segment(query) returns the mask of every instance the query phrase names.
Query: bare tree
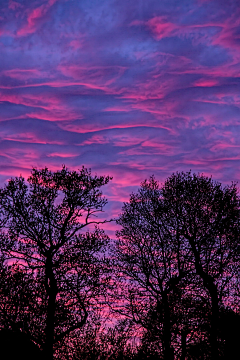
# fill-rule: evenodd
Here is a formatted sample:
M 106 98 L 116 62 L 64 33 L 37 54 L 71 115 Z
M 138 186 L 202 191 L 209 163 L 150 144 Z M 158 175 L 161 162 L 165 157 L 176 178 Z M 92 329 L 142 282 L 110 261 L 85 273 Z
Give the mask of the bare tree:
M 0 192 L 0 207 L 5 224 L 1 236 L 1 251 L 8 263 L 13 262 L 22 272 L 24 280 L 28 280 L 34 301 L 29 298 L 29 306 L 24 306 L 22 301 L 18 312 L 15 302 L 12 308 L 20 318 L 20 307 L 28 323 L 28 331 L 33 334 L 37 328 L 38 342 L 45 353 L 45 358 L 51 360 L 58 343 L 62 341 L 73 331 L 82 327 L 86 322 L 89 312 L 101 304 L 101 297 L 104 288 L 109 282 L 109 273 L 106 260 L 104 255 L 108 241 L 108 236 L 97 226 L 107 221 L 95 219 L 97 215 L 102 211 L 107 202 L 99 188 L 108 183 L 111 178 L 102 176 L 92 176 L 90 171 L 84 168 L 78 171 L 70 171 L 64 167 L 59 171 L 52 172 L 46 168 L 41 170 L 33 169 L 27 183 L 22 176 L 10 180 Z M 21 289 L 15 293 L 15 300 L 21 294 Z
M 218 329 L 219 307 L 237 297 L 237 292 L 233 293 L 234 286 L 239 283 L 239 202 L 236 185 L 222 188 L 221 184 L 215 182 L 210 178 L 189 172 L 174 174 L 166 180 L 161 188 L 158 183 L 153 177 L 143 182 L 138 192 L 130 196 L 130 201 L 124 204 L 118 223 L 122 229 L 116 233 L 118 237 L 117 246 L 116 261 L 118 265 L 118 278 L 122 279 L 123 287 L 123 299 L 125 296 L 125 315 L 132 316 L 135 322 L 140 324 L 148 330 L 148 334 L 155 333 L 155 339 L 157 334 L 164 359 L 174 359 L 174 352 L 183 359 L 187 352 L 187 346 L 205 339 L 206 346 L 211 346 L 207 350 L 210 354 L 211 359 L 219 358 Z M 203 317 L 204 309 L 207 315 Z M 197 332 L 199 339 L 195 338 Z
M 217 334 L 219 314 L 219 307 L 223 300 L 224 296 L 230 298 L 229 288 L 229 284 L 238 282 L 239 268 L 239 221 L 240 217 L 239 206 L 239 199 L 237 195 L 237 189 L 235 184 L 223 188 L 220 183 L 215 182 L 210 178 L 200 175 L 192 174 L 191 172 L 183 173 L 175 173 L 167 179 L 162 189 L 162 193 L 168 213 L 166 223 L 170 231 L 179 233 L 183 241 L 188 243 L 191 253 L 188 261 L 194 263 L 194 271 L 197 277 L 201 279 L 203 288 L 206 291 L 211 303 L 211 317 L 210 336 L 211 358 L 215 360 L 219 357 Z
M 128 299 L 125 309 L 130 317 L 131 315 L 135 322 L 141 324 L 144 328 L 149 328 L 148 315 L 155 309 L 160 320 L 159 325 L 159 340 L 161 343 L 163 356 L 165 360 L 170 360 L 174 358 L 174 351 L 172 341 L 172 329 L 173 325 L 172 320 L 170 297 L 185 276 L 188 270 L 185 265 L 185 258 L 183 254 L 187 255 L 188 251 L 185 245 L 175 233 L 171 233 L 165 224 L 166 210 L 158 182 L 152 176 L 150 180 L 142 183 L 138 193 L 131 195 L 129 203 L 125 203 L 121 214 L 117 222 L 122 228 L 117 233 L 118 238 L 116 255 L 118 266 L 118 278 L 120 273 L 122 276 L 123 288 L 127 288 L 128 293 L 124 292 L 123 296 Z

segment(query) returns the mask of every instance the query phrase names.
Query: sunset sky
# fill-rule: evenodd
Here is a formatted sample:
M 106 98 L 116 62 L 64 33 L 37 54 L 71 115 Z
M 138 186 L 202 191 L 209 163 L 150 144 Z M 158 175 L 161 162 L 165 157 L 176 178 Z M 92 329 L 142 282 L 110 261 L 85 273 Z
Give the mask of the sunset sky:
M 0 4 L 0 156 L 0 180 L 1 186 L 9 177 L 21 175 L 28 176 L 33 166 L 50 168 L 57 171 L 64 163 L 71 169 L 77 169 L 84 165 L 94 173 L 114 176 L 107 190 L 112 215 L 118 215 L 123 201 L 127 201 L 131 192 L 136 190 L 141 181 L 153 174 L 162 182 L 174 172 L 191 170 L 209 175 L 225 184 L 240 180 L 240 6 L 238 0 L 32 0 L 3 0 Z

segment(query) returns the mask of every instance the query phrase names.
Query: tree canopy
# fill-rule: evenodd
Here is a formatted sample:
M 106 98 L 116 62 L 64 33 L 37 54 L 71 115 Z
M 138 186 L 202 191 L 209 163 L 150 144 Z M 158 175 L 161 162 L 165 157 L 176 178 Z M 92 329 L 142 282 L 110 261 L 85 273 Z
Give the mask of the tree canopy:
M 209 347 L 206 351 L 211 354 L 211 359 L 219 358 L 218 329 L 219 313 L 221 305 L 228 304 L 230 292 L 234 299 L 237 295 L 237 280 L 239 268 L 239 200 L 235 183 L 224 188 L 220 184 L 205 176 L 182 172 L 171 175 L 161 187 L 154 177 L 143 182 L 138 192 L 131 195 L 129 202 L 124 204 L 118 223 L 122 228 L 118 233 L 117 252 L 118 266 L 123 275 L 123 284 L 128 278 L 129 286 L 123 297 L 129 298 L 125 310 L 127 314 L 131 313 L 135 321 L 140 323 L 147 328 L 155 323 L 159 340 L 160 349 L 165 359 L 174 359 L 174 348 L 176 355 L 185 357 L 187 339 L 190 345 L 193 337 L 195 343 L 203 337 Z M 206 330 L 200 324 L 208 312 L 208 324 L 204 323 Z M 149 322 L 149 315 L 157 320 Z M 197 333 L 198 339 L 193 335 Z
M 28 332 L 30 336 L 44 350 L 46 359 L 52 359 L 54 351 L 58 344 L 73 331 L 79 329 L 85 324 L 90 310 L 99 303 L 100 296 L 108 283 L 108 274 L 104 254 L 108 240 L 107 235 L 96 226 L 106 221 L 97 220 L 96 215 L 102 211 L 107 202 L 99 189 L 108 183 L 111 178 L 102 176 L 92 176 L 90 171 L 83 167 L 80 171 L 70 171 L 64 167 L 60 171 L 52 172 L 46 168 L 41 170 L 33 169 L 27 183 L 22 176 L 10 180 L 6 186 L 0 190 L 0 203 L 2 218 L 4 223 L 1 235 L 1 251 L 4 258 L 10 265 L 9 275 L 13 284 L 16 277 L 20 280 L 19 286 L 25 286 L 26 291 L 19 292 L 18 288 L 7 289 L 12 300 L 11 314 L 5 318 L 3 312 L 1 318 L 1 324 L 10 328 L 19 324 L 20 329 Z M 17 300 L 20 294 L 26 297 L 26 301 L 20 300 L 17 307 Z M 2 286 L 2 303 L 6 300 L 4 286 Z M 95 225 L 95 230 L 88 227 Z M 83 232 L 86 227 L 87 231 Z

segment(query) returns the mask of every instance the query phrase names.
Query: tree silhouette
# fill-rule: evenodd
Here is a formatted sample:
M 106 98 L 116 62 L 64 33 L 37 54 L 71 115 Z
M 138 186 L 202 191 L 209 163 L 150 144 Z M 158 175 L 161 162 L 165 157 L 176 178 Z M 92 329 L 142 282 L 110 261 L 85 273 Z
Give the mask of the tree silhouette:
M 133 315 L 134 321 L 148 329 L 148 316 L 154 308 L 156 312 L 156 316 L 160 319 L 158 335 L 164 358 L 170 360 L 174 358 L 174 350 L 172 344 L 172 328 L 173 326 L 171 310 L 171 295 L 186 275 L 185 260 L 184 251 L 187 255 L 188 250 L 183 242 L 177 237 L 169 232 L 165 225 L 166 209 L 162 197 L 158 182 L 152 176 L 150 180 L 142 183 L 138 193 L 131 195 L 129 203 L 124 204 L 122 213 L 117 222 L 122 228 L 117 234 L 118 238 L 117 247 L 118 276 L 122 273 L 123 288 L 126 288 L 126 277 L 128 293 L 125 292 L 123 296 L 128 298 L 128 304 L 125 308 L 130 316 Z
M 129 202 L 124 204 L 118 223 L 122 229 L 116 233 L 118 237 L 116 259 L 118 266 L 118 276 L 122 279 L 123 289 L 126 300 L 124 312 L 147 329 L 149 342 L 158 339 L 160 354 L 165 360 L 174 358 L 173 349 L 177 355 L 183 359 L 188 352 L 198 344 L 202 344 L 203 355 L 215 360 L 219 358 L 221 345 L 218 341 L 219 334 L 218 330 L 219 308 L 235 297 L 234 288 L 238 282 L 239 272 L 239 202 L 236 185 L 223 188 L 220 184 L 202 175 L 198 175 L 188 172 L 174 174 L 166 180 L 161 189 L 154 176 L 142 183 L 138 193 L 132 194 Z
M 107 202 L 98 188 L 108 183 L 111 178 L 102 176 L 91 176 L 91 172 L 84 168 L 78 171 L 70 171 L 64 167 L 60 171 L 52 172 L 46 168 L 41 170 L 33 169 L 27 183 L 22 176 L 10 180 L 0 192 L 0 206 L 2 217 L 5 221 L 1 237 L 1 252 L 4 256 L 5 263 L 13 262 L 12 272 L 7 274 L 12 278 L 21 277 L 23 289 L 9 289 L 5 283 L 5 292 L 9 292 L 8 305 L 2 303 L 0 317 L 4 318 L 4 311 L 10 308 L 12 313 L 19 321 L 27 318 L 28 331 L 33 337 L 36 330 L 38 337 L 38 343 L 42 348 L 46 359 L 53 360 L 53 354 L 58 344 L 66 338 L 73 331 L 82 327 L 86 322 L 88 315 L 96 306 L 100 306 L 100 296 L 109 281 L 109 272 L 104 254 L 109 238 L 97 226 L 106 220 L 96 220 L 96 215 L 102 211 Z M 32 295 L 24 293 L 28 283 Z M 9 315 L 7 327 L 14 323 Z M 29 307 L 23 299 L 24 295 L 29 301 Z M 26 331 L 26 324 L 24 329 L 20 326 L 22 332 Z M 22 296 L 17 307 L 17 299 Z M 9 280 L 6 276 L 5 282 Z
M 195 273 L 202 280 L 202 286 L 206 291 L 211 303 L 211 321 L 210 334 L 211 358 L 215 360 L 219 357 L 217 338 L 218 338 L 217 330 L 218 326 L 219 308 L 224 294 L 229 287 L 229 283 L 236 274 L 236 268 L 239 268 L 239 259 L 237 250 L 239 246 L 239 199 L 237 195 L 237 189 L 235 184 L 224 188 L 220 184 L 205 176 L 182 172 L 173 175 L 167 179 L 162 189 L 163 197 L 168 210 L 167 225 L 171 232 L 177 232 L 184 242 L 187 242 L 191 251 L 189 259 L 189 264 L 193 260 Z
M 2 360 L 16 359 L 33 360 L 31 359 L 38 360 L 42 360 L 42 354 L 37 345 L 32 342 L 26 335 L 19 331 L 1 330 L 0 333 L 0 356 Z
M 229 359 L 234 360 L 239 359 L 239 350 L 240 328 L 240 314 L 230 309 L 226 308 L 220 310 L 219 323 L 218 330 L 219 330 L 218 334 L 223 343 L 222 348 L 222 358 L 225 360 Z

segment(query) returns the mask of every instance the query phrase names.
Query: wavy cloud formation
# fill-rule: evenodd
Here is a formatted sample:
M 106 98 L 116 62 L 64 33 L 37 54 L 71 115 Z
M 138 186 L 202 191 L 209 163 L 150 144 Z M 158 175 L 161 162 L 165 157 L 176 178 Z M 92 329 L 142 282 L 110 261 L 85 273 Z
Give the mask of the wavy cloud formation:
M 92 168 L 93 172 L 112 175 L 114 179 L 106 191 L 111 203 L 109 209 L 115 216 L 120 210 L 122 201 L 127 201 L 130 192 L 137 188 L 141 181 L 153 174 L 162 181 L 173 172 L 190 169 L 209 175 L 225 184 L 239 179 L 240 150 L 240 76 L 240 8 L 237 0 L 227 2 L 195 0 L 191 2 L 174 0 L 164 1 L 104 0 L 100 1 L 56 0 L 10 1 L 0 3 L 0 106 L 0 154 L 1 158 L 0 177 L 2 182 L 11 176 L 22 174 L 28 175 L 32 166 L 58 168 L 64 163 L 70 168 L 76 169 L 84 165 Z

